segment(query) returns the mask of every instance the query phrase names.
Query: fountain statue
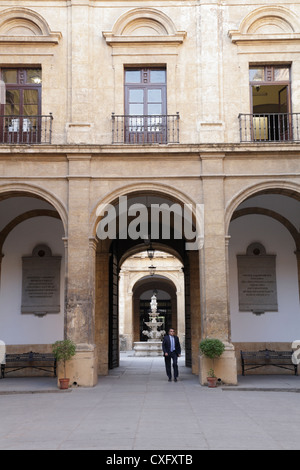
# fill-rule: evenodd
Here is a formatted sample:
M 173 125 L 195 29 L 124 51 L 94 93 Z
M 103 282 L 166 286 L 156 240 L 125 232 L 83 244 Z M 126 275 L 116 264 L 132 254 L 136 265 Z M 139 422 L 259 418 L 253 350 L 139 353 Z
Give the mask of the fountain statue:
M 134 342 L 134 348 L 135 356 L 158 356 L 162 355 L 162 339 L 165 334 L 165 330 L 158 330 L 164 323 L 156 320 L 159 314 L 157 310 L 157 298 L 155 292 L 151 298 L 150 305 L 150 310 L 149 314 L 150 322 L 144 322 L 149 329 L 150 330 L 144 330 L 143 334 L 148 337 L 148 341 L 138 342 Z
M 151 298 L 150 304 L 151 312 L 149 313 L 150 321 L 145 323 L 150 330 L 145 330 L 144 329 L 143 334 L 148 337 L 148 341 L 152 342 L 161 341 L 163 336 L 166 334 L 164 330 L 158 331 L 158 328 L 162 326 L 164 322 L 158 322 L 157 319 L 158 315 L 157 308 L 157 298 L 155 292 Z

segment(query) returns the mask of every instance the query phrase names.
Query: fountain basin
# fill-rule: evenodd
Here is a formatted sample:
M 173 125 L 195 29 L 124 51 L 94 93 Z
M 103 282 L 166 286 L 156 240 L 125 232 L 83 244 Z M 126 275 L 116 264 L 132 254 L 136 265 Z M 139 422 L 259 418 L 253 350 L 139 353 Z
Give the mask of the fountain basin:
M 161 356 L 163 355 L 162 348 L 162 341 L 160 340 L 148 339 L 148 341 L 136 342 L 134 342 L 134 354 L 135 356 L 146 357 L 154 357 Z

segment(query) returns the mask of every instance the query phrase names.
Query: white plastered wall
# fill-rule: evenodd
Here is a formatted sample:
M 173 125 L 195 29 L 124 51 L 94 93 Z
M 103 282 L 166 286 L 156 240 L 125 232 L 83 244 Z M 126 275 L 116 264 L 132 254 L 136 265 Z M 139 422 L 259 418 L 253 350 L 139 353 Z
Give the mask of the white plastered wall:
M 300 337 L 300 312 L 297 268 L 295 250 L 295 243 L 287 229 L 277 221 L 269 217 L 258 215 L 250 215 L 231 221 L 230 229 L 229 258 L 229 274 L 230 308 L 232 342 L 291 342 L 296 338 Z M 268 254 L 276 254 L 276 262 L 277 291 L 278 301 L 278 312 L 267 312 L 258 316 L 251 312 L 239 312 L 237 254 L 245 254 L 248 245 L 253 242 L 258 242 L 263 244 Z
M 25 221 L 14 228 L 7 238 L 3 248 L 4 257 L 2 261 L 0 295 L 0 339 L 6 343 L 11 345 L 22 344 L 49 344 L 61 339 L 63 339 L 64 323 L 64 274 L 65 270 L 64 263 L 63 227 L 61 221 L 50 217 L 38 217 Z M 31 314 L 21 314 L 22 280 L 22 256 L 31 256 L 33 248 L 39 244 L 47 244 L 52 251 L 53 256 L 57 255 L 62 257 L 61 266 L 61 311 L 57 314 L 49 314 L 43 317 L 38 317 Z

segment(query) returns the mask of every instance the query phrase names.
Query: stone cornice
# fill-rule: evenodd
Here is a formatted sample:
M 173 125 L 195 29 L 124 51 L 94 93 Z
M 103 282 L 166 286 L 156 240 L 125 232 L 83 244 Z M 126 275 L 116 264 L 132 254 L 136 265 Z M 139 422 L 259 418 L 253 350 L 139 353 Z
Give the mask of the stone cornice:
M 282 154 L 287 155 L 296 155 L 300 157 L 300 144 L 297 142 L 293 143 L 213 143 L 153 144 L 146 145 L 106 144 L 102 145 L 92 144 L 88 144 L 74 145 L 70 144 L 34 145 L 0 145 L 0 158 L 7 158 L 8 155 L 15 158 L 32 155 L 36 159 L 42 159 L 51 157 L 56 158 L 60 157 L 76 159 L 89 158 L 93 157 L 97 155 L 102 157 L 119 154 L 123 157 L 136 157 L 143 158 L 143 155 L 148 156 L 159 156 L 164 155 L 165 157 L 177 155 L 182 156 L 188 154 L 192 155 L 211 154 L 212 157 L 218 156 L 223 158 L 228 155 L 235 155 L 252 154 L 263 155 L 271 153 L 274 158 L 278 157 Z

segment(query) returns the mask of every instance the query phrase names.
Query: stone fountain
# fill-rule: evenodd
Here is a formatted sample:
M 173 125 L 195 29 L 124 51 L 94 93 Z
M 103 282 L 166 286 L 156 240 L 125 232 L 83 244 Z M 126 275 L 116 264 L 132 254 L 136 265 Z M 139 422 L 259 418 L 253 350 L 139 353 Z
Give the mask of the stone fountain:
M 157 311 L 157 298 L 155 293 L 151 298 L 150 305 L 150 310 L 149 314 L 150 322 L 144 322 L 149 329 L 143 331 L 143 334 L 148 337 L 148 341 L 138 342 L 134 342 L 134 350 L 135 356 L 158 356 L 162 355 L 162 339 L 165 334 L 165 330 L 158 330 L 158 328 L 162 326 L 164 322 L 156 321 L 159 314 Z

